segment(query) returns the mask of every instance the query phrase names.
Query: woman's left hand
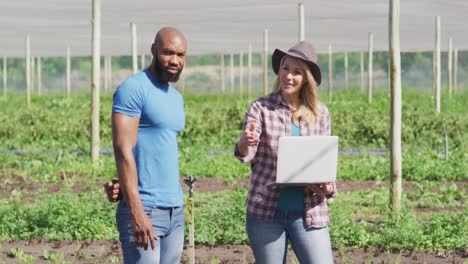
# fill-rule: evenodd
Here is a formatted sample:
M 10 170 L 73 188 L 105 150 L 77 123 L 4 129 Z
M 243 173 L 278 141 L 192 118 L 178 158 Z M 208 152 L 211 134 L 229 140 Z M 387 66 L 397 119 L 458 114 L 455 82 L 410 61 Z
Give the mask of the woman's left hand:
M 331 194 L 334 190 L 334 186 L 333 183 L 329 182 L 329 183 L 311 184 L 307 185 L 306 187 L 307 189 L 312 191 L 317 194 L 323 196 L 327 196 Z

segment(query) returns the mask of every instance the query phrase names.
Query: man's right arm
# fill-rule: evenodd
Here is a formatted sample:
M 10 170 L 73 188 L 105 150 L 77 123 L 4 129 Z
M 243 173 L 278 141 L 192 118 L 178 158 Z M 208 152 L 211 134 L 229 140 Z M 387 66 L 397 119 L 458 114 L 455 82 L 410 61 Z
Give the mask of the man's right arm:
M 151 222 L 145 213 L 143 207 L 139 193 L 138 186 L 138 180 L 136 164 L 133 154 L 133 149 L 136 144 L 138 132 L 139 118 L 126 115 L 114 112 L 112 115 L 112 133 L 114 152 L 119 182 L 122 193 L 130 212 L 135 240 L 135 242 L 146 250 L 148 246 L 148 239 L 150 240 L 151 248 L 155 249 L 155 240 L 157 238 Z

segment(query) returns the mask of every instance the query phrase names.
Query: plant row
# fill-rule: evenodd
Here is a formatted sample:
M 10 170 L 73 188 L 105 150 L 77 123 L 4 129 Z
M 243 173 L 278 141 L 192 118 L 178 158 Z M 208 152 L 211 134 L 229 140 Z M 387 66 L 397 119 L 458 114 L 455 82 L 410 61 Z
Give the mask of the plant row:
M 333 246 L 379 247 L 385 249 L 403 248 L 408 249 L 464 249 L 468 246 L 466 236 L 468 229 L 468 221 L 465 204 L 466 194 L 449 186 L 445 192 L 429 194 L 425 192 L 404 195 L 402 200 L 403 208 L 399 218 L 395 217 L 388 208 L 388 190 L 382 189 L 375 191 L 362 191 L 347 193 L 340 193 L 331 206 L 331 222 L 330 229 Z M 96 240 L 100 239 L 117 240 L 118 236 L 115 226 L 115 206 L 107 202 L 102 191 L 95 191 L 78 196 L 65 192 L 53 195 L 30 204 L 21 203 L 19 199 L 0 200 L 0 239 L 26 239 L 37 237 L 54 240 Z M 195 240 L 197 244 L 243 244 L 248 242 L 245 230 L 245 207 L 246 189 L 238 188 L 233 191 L 226 191 L 214 193 L 201 193 L 195 195 Z M 419 206 L 414 202 L 419 197 L 430 199 L 424 207 L 435 210 L 433 212 L 423 213 L 413 210 Z M 441 203 L 446 203 L 447 211 L 435 211 Z
M 89 95 L 76 96 L 69 100 L 59 96 L 33 97 L 33 106 L 31 112 L 19 107 L 23 104 L 24 97 L 16 95 L 1 103 L 0 122 L 0 149 L 31 150 L 62 150 L 89 152 L 90 110 L 90 100 Z M 408 92 L 408 97 L 403 101 L 402 122 L 402 145 L 409 149 L 424 149 L 439 150 L 445 147 L 445 136 L 447 136 L 449 149 L 453 151 L 464 150 L 464 142 L 468 141 L 466 110 L 464 105 L 467 99 L 468 93 L 461 94 L 448 101 L 443 113 L 435 114 L 430 95 L 426 93 L 421 94 Z M 194 95 L 185 97 L 186 127 L 179 137 L 179 142 L 182 147 L 190 147 L 200 143 L 211 146 L 231 147 L 241 134 L 243 118 L 251 100 L 245 97 L 216 95 Z M 376 94 L 374 104 L 365 103 L 363 93 L 342 92 L 337 94 L 332 102 L 325 101 L 330 111 L 332 119 L 332 134 L 340 136 L 340 147 L 345 148 L 355 147 L 368 148 L 387 148 L 389 144 L 389 132 L 390 116 L 388 94 L 381 92 Z M 100 129 L 101 147 L 112 148 L 110 122 L 112 98 L 107 94 L 101 98 L 100 121 Z

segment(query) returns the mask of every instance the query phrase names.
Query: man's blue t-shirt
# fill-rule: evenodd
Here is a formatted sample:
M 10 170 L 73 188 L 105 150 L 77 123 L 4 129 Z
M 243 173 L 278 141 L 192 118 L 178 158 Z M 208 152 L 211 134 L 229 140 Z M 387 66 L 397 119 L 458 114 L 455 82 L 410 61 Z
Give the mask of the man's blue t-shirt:
M 176 136 L 185 128 L 185 117 L 183 99 L 180 93 L 170 85 L 166 87 L 157 82 L 147 69 L 132 76 L 121 84 L 114 93 L 112 111 L 134 117 L 140 117 L 137 142 L 133 152 L 137 167 L 139 192 L 143 206 L 162 207 L 178 207 L 183 205 L 183 194 L 179 180 L 178 147 Z

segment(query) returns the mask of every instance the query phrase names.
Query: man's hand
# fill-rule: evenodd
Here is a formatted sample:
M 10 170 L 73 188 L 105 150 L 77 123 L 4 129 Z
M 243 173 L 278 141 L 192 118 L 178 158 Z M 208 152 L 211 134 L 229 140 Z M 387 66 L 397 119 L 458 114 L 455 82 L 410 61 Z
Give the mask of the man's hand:
M 159 239 L 156 235 L 151 222 L 147 215 L 142 212 L 134 215 L 132 219 L 132 227 L 134 235 L 135 242 L 137 246 L 142 247 L 146 250 L 148 249 L 148 238 L 150 241 L 151 249 L 154 250 L 156 249 L 156 245 L 155 240 Z
M 327 196 L 331 194 L 334 190 L 334 188 L 333 183 L 322 183 L 318 184 L 310 184 L 305 187 L 318 195 L 323 196 Z
M 114 180 L 105 183 L 104 186 L 105 191 L 107 195 L 108 200 L 111 202 L 115 202 L 120 201 L 122 197 L 122 193 L 120 189 L 120 185 L 118 181 L 119 180 L 114 179 Z

